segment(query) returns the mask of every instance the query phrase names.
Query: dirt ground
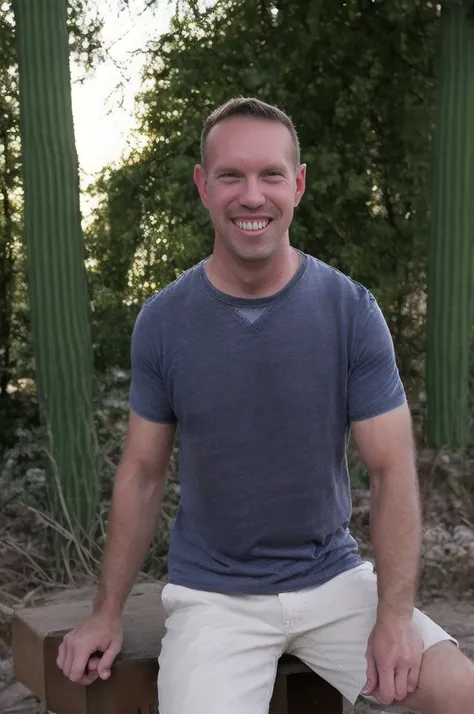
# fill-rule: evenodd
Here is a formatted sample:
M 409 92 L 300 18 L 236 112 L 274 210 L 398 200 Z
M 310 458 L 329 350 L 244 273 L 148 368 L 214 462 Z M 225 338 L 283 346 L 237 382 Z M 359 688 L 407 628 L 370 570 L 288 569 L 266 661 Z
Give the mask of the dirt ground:
M 435 469 L 432 455 L 428 454 L 421 458 L 420 481 L 424 523 L 422 555 L 418 606 L 459 640 L 461 648 L 474 661 L 474 503 L 459 477 L 460 470 L 457 465 L 449 462 L 437 463 Z M 21 509 L 15 514 L 0 514 L 0 530 L 10 538 L 15 537 L 21 545 L 19 552 L 4 547 L 5 541 L 0 539 L 0 714 L 45 714 L 39 702 L 14 679 L 10 649 L 9 614 L 12 606 L 41 603 L 44 590 L 28 581 L 25 571 L 25 553 L 35 538 L 34 529 Z M 351 527 L 364 557 L 372 558 L 369 535 L 370 496 L 367 491 L 356 491 L 353 495 L 353 517 Z M 353 708 L 347 702 L 344 713 L 369 714 L 371 710 L 363 703 Z M 474 464 L 469 464 L 469 472 L 474 475 Z

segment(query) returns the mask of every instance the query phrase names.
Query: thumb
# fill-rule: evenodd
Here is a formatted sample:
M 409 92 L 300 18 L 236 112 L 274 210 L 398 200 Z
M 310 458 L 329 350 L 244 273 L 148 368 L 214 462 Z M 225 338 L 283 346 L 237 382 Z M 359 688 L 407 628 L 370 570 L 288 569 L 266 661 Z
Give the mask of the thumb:
M 97 669 L 100 678 L 104 680 L 109 678 L 111 673 L 111 668 L 114 661 L 116 657 L 120 650 L 120 646 L 113 642 L 111 643 L 101 658 L 98 664 Z
M 375 658 L 373 654 L 372 648 L 369 647 L 366 654 L 367 664 L 367 680 L 363 690 L 362 689 L 362 694 L 366 695 L 370 695 L 376 689 L 378 681 L 378 676 Z

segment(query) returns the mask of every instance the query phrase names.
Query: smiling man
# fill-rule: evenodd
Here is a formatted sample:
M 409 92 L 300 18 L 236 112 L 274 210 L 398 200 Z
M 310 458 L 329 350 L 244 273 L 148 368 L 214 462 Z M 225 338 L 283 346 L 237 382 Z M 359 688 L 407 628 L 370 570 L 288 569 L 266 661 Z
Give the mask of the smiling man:
M 204 204 L 208 210 L 215 230 L 215 244 L 211 263 L 220 265 L 219 274 L 229 264 L 230 270 L 242 262 L 242 278 L 247 282 L 248 261 L 257 262 L 261 273 L 262 261 L 273 264 L 269 274 L 277 272 L 276 258 L 283 268 L 291 254 L 288 268 L 295 269 L 295 256 L 289 245 L 288 232 L 294 210 L 304 193 L 306 166 L 301 164 L 298 140 L 291 122 L 264 121 L 247 115 L 224 119 L 227 109 L 225 107 L 209 118 L 203 132 L 201 165 L 196 167 L 194 177 Z M 260 285 L 257 290 L 265 292 L 265 287 Z
M 99 588 L 90 619 L 66 637 L 58 653 L 58 666 L 74 681 L 85 684 L 106 676 L 122 644 L 121 613 L 151 540 L 161 508 L 167 468 L 177 426 L 180 430 L 181 502 L 171 536 L 168 581 L 161 596 L 169 616 L 159 662 L 159 714 L 267 714 L 278 659 L 285 651 L 297 656 L 354 702 L 361 695 L 389 704 L 396 701 L 424 714 L 467 714 L 474 711 L 474 669 L 446 632 L 414 607 L 420 544 L 420 518 L 411 421 L 387 326 L 373 296 L 359 283 L 290 246 L 289 230 L 294 211 L 304 194 L 306 172 L 293 123 L 283 112 L 256 99 L 235 99 L 218 108 L 206 121 L 202 135 L 202 156 L 193 176 L 216 233 L 213 253 L 147 302 L 136 323 L 132 343 L 132 379 L 127 440 L 115 482 L 107 544 Z M 351 503 L 346 451 L 349 428 L 370 474 L 372 495 L 372 535 L 377 577 L 370 563 L 362 562 L 349 529 Z

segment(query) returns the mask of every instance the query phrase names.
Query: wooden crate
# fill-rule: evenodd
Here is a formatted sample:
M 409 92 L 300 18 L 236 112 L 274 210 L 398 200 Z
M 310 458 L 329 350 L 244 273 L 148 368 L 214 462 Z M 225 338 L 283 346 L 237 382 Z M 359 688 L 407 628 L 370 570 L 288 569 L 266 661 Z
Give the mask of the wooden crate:
M 84 620 L 91 611 L 91 596 L 66 602 L 59 596 L 44 606 L 16 611 L 12 624 L 12 643 L 15 677 L 41 700 L 49 711 L 55 714 L 154 714 L 157 710 L 157 659 L 165 629 L 166 614 L 161 603 L 162 584 L 151 583 L 135 586 L 123 612 L 124 644 L 107 681 L 98 680 L 87 687 L 72 683 L 56 666 L 57 651 L 64 634 Z M 298 660 L 289 656 L 283 656 L 279 663 L 269 714 L 342 714 L 342 697 L 337 691 Z

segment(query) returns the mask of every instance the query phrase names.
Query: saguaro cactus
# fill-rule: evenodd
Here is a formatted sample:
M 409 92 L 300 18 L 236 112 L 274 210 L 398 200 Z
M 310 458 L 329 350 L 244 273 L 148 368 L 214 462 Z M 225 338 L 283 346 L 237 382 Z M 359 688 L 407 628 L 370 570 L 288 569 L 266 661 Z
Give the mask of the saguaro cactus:
M 88 316 L 88 303 L 79 199 L 78 164 L 74 138 L 69 65 L 69 46 L 67 22 L 67 0 L 13 0 L 16 28 L 16 42 L 20 76 L 20 125 L 22 149 L 25 210 L 24 214 L 28 264 L 28 282 L 36 372 L 37 392 L 42 415 L 48 428 L 51 460 L 50 478 L 57 474 L 72 520 L 87 530 L 96 511 L 98 490 L 92 405 L 92 355 Z
M 469 375 L 474 327 L 474 2 L 450 0 L 442 4 L 441 17 L 441 51 L 439 69 L 439 84 L 434 142 L 433 184 L 431 202 L 431 231 L 429 248 L 427 356 L 428 440 L 433 447 L 465 446 L 469 439 Z

